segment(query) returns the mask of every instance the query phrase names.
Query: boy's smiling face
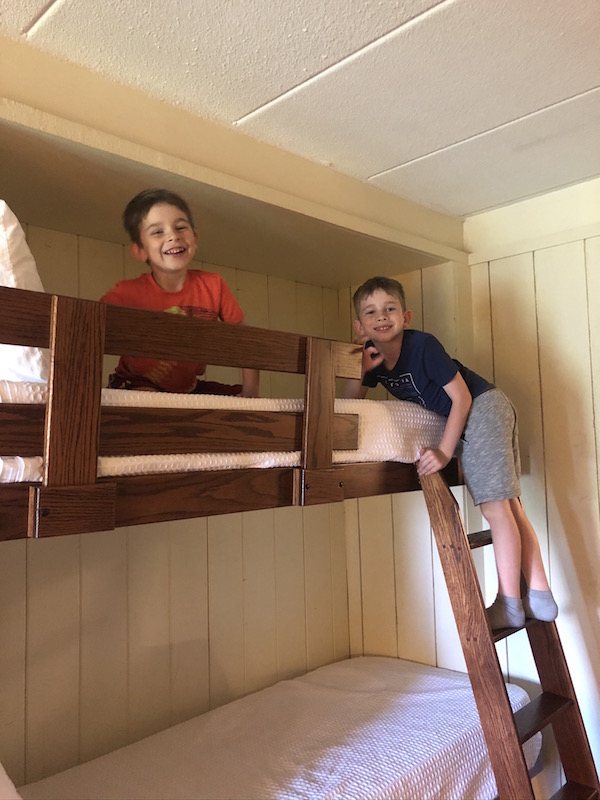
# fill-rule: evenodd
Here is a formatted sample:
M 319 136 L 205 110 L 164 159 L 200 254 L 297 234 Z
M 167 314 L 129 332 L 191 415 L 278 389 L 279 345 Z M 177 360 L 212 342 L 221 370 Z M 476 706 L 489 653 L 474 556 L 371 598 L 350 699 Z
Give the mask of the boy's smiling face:
M 185 213 L 177 207 L 166 203 L 159 203 L 152 207 L 140 226 L 140 236 L 141 246 L 135 243 L 130 246 L 134 257 L 148 263 L 158 284 L 162 285 L 163 280 L 168 284 L 162 288 L 172 289 L 172 282 L 179 276 L 185 277 L 186 271 L 196 251 L 198 238 Z
M 402 335 L 403 330 L 407 327 L 410 322 L 412 315 L 410 311 L 405 311 L 399 298 L 379 288 L 361 302 L 359 317 L 354 323 L 355 330 L 362 337 L 373 340 L 378 345 L 392 342 Z

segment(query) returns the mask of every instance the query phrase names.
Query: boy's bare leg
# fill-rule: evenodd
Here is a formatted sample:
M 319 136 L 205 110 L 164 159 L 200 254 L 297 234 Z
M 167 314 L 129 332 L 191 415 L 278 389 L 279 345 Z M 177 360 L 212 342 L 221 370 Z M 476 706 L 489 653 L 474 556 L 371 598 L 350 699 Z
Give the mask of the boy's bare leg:
M 480 509 L 490 525 L 498 577 L 498 593 L 495 601 L 487 610 L 488 621 L 492 629 L 520 627 L 525 623 L 525 614 L 520 594 L 521 558 L 521 535 L 509 501 L 492 501 L 480 504 Z
M 527 593 L 522 602 L 527 617 L 544 621 L 552 621 L 558 616 L 558 607 L 551 592 L 544 567 L 538 539 L 519 498 L 510 500 L 511 507 L 521 536 L 522 569 L 528 588 Z
M 521 534 L 509 500 L 488 502 L 480 504 L 480 510 L 490 525 L 498 577 L 498 591 L 500 595 L 507 597 L 520 598 L 520 579 L 522 555 Z
M 509 501 L 520 535 L 521 545 L 521 566 L 528 588 L 539 591 L 549 591 L 549 586 L 544 567 L 538 538 L 526 514 L 519 498 L 514 498 Z

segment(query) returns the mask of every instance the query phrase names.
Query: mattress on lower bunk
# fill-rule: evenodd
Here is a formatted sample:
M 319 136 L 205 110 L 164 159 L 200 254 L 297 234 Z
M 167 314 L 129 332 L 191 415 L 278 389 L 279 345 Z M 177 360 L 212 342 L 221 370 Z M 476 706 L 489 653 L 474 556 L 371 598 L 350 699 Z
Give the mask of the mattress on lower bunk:
M 283 800 L 295 798 L 362 800 L 449 798 L 495 798 L 496 788 L 468 676 L 464 674 L 387 657 L 361 657 L 322 667 L 304 676 L 279 683 L 104 756 L 18 789 L 23 800 L 175 800 L 186 798 L 193 800 Z M 508 684 L 507 689 L 514 710 L 528 703 L 527 695 L 519 686 Z M 541 745 L 540 733 L 525 745 L 525 756 L 530 767 L 535 762 Z
M 446 419 L 411 402 L 336 399 L 335 406 L 336 413 L 355 414 L 359 415 L 358 447 L 356 451 L 334 451 L 333 463 L 354 463 L 376 461 L 398 461 L 413 464 L 418 458 L 419 451 L 425 447 L 437 446 L 443 434 Z M 102 457 L 98 458 L 98 477 L 111 476 L 257 467 L 261 468 L 299 466 L 300 452 L 176 454 L 166 456 Z M 185 395 L 102 389 L 102 404 L 106 406 L 181 408 L 302 412 L 304 401 L 297 399 L 244 398 L 208 395 Z M 0 454 L 0 483 L 41 481 L 42 469 L 42 456 L 22 458 L 15 454 Z M 21 403 L 44 403 L 46 399 L 46 384 L 23 384 L 1 380 L 0 385 L 0 402 Z

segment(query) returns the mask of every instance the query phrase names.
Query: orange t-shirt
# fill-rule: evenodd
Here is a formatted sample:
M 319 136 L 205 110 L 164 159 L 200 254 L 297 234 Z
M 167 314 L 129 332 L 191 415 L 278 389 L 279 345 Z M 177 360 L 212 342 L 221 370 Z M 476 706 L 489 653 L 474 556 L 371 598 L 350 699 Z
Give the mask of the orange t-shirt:
M 237 324 L 243 320 L 244 314 L 227 285 L 219 274 L 196 270 L 188 270 L 183 288 L 177 292 L 167 292 L 157 285 L 150 273 L 146 273 L 134 279 L 121 281 L 101 298 L 102 302 L 129 307 L 180 314 L 191 317 L 216 320 Z M 178 362 L 122 356 L 115 371 L 115 376 L 120 379 L 130 388 L 150 387 L 165 391 L 186 393 L 192 391 L 196 384 L 198 376 L 203 374 L 206 365 L 199 363 Z

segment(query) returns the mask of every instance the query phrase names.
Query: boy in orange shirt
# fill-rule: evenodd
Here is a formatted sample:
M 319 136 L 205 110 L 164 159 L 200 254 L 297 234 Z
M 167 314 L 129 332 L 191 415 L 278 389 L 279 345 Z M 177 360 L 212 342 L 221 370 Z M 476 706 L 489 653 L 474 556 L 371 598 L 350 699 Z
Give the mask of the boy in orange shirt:
M 188 269 L 197 248 L 198 238 L 190 210 L 186 202 L 176 194 L 162 189 L 150 189 L 137 194 L 128 204 L 123 214 L 123 222 L 131 240 L 130 249 L 135 258 L 148 264 L 150 271 L 134 279 L 121 281 L 101 298 L 103 302 L 135 308 L 141 308 L 236 324 L 243 323 L 244 314 L 224 280 L 216 273 Z M 259 371 L 251 369 L 242 369 L 242 385 L 231 386 L 199 379 L 204 373 L 206 365 L 199 363 L 178 362 L 122 356 L 114 373 L 110 377 L 109 384 L 110 388 L 119 388 L 188 393 L 229 394 L 256 397 L 259 390 Z

